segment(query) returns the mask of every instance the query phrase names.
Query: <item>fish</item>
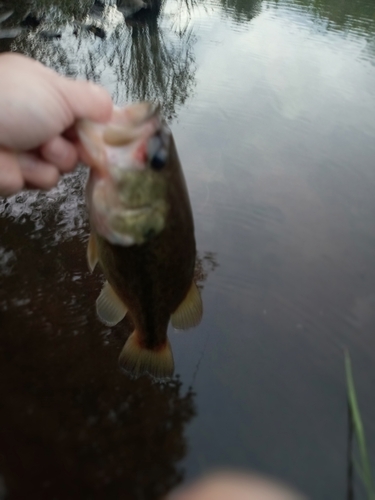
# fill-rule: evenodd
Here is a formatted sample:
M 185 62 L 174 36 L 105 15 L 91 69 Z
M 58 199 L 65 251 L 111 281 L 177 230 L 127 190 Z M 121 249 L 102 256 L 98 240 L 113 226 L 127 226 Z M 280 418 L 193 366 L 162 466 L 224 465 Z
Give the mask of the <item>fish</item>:
M 172 377 L 174 370 L 173 354 L 167 334 L 169 321 L 175 329 L 184 330 L 198 325 L 202 319 L 203 307 L 200 293 L 194 281 L 194 273 L 196 258 L 196 247 L 193 216 L 186 183 L 171 131 L 161 116 L 159 107 L 149 102 L 142 102 L 114 109 L 112 118 L 107 124 L 101 125 L 82 119 L 77 125 L 77 129 L 83 161 L 91 167 L 86 189 L 86 200 L 91 230 L 87 252 L 88 265 L 92 272 L 98 263 L 107 280 L 96 302 L 97 315 L 105 325 L 114 326 L 128 314 L 134 327 L 119 356 L 120 365 L 128 372 L 136 376 L 147 373 L 158 379 Z

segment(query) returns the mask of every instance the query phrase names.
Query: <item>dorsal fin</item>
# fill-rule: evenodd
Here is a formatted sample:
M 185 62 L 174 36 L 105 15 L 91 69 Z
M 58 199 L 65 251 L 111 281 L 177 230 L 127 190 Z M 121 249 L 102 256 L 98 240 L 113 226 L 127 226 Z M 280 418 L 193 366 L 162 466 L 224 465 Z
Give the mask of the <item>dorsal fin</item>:
M 127 309 L 125 305 L 115 292 L 109 283 L 106 281 L 96 302 L 96 310 L 99 317 L 102 322 L 108 326 L 113 326 L 120 322 L 125 316 L 127 312 Z
M 97 244 L 95 235 L 91 232 L 89 238 L 87 250 L 87 257 L 88 265 L 90 272 L 93 272 L 98 260 Z
M 202 317 L 203 311 L 203 307 L 201 298 L 200 293 L 196 285 L 193 281 L 187 294 L 185 298 L 175 311 L 171 316 L 171 322 L 173 327 L 177 329 L 187 329 L 196 326 L 200 323 Z

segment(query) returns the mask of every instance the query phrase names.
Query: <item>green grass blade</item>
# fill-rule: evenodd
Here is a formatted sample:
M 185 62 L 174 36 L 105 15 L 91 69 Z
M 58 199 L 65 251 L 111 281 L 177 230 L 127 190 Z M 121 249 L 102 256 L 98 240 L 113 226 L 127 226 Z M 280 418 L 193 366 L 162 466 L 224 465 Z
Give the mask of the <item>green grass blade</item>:
M 367 450 L 364 430 L 357 401 L 351 364 L 349 353 L 346 350 L 345 355 L 345 363 L 348 392 L 348 397 L 353 423 L 355 435 L 358 446 L 360 458 L 360 474 L 365 485 L 367 494 L 369 500 L 375 500 L 375 492 L 371 473 L 371 469 Z

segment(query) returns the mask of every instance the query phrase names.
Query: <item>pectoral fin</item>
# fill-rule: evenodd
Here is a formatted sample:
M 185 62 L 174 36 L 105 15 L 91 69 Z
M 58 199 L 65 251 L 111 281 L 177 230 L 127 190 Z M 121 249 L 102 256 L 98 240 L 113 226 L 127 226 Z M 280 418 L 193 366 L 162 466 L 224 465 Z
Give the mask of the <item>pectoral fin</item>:
M 177 329 L 187 329 L 196 326 L 200 323 L 202 317 L 203 311 L 203 307 L 201 298 L 200 293 L 195 283 L 192 282 L 191 286 L 185 298 L 174 313 L 171 316 L 172 326 Z
M 98 260 L 97 244 L 95 235 L 92 233 L 90 233 L 87 250 L 87 257 L 88 265 L 90 272 L 93 272 Z
M 96 309 L 98 316 L 102 322 L 108 326 L 114 326 L 124 318 L 127 312 L 127 308 L 122 301 L 117 295 L 111 286 L 108 282 L 106 282 L 96 302 Z

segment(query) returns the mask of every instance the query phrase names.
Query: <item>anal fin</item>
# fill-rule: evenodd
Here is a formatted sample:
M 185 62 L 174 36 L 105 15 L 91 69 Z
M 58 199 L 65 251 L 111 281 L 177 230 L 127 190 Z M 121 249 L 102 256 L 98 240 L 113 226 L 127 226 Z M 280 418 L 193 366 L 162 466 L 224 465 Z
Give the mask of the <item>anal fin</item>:
M 115 292 L 109 283 L 106 281 L 96 302 L 96 308 L 97 314 L 101 321 L 108 326 L 114 326 L 124 318 L 127 312 L 127 309 L 125 305 Z
M 119 356 L 119 362 L 122 367 L 134 375 L 137 376 L 147 373 L 157 378 L 163 378 L 172 377 L 174 370 L 174 363 L 172 351 L 168 340 L 167 338 L 165 344 L 153 349 L 148 349 L 142 345 L 138 331 L 136 329 L 130 336 L 126 342 Z
M 202 317 L 203 311 L 203 307 L 201 298 L 200 293 L 196 285 L 193 281 L 187 294 L 185 298 L 175 311 L 171 316 L 171 323 L 174 328 L 184 330 L 196 326 L 200 323 Z
M 96 265 L 98 261 L 98 257 L 97 244 L 95 235 L 91 232 L 89 238 L 87 250 L 87 257 L 88 265 L 90 272 L 93 272 Z

